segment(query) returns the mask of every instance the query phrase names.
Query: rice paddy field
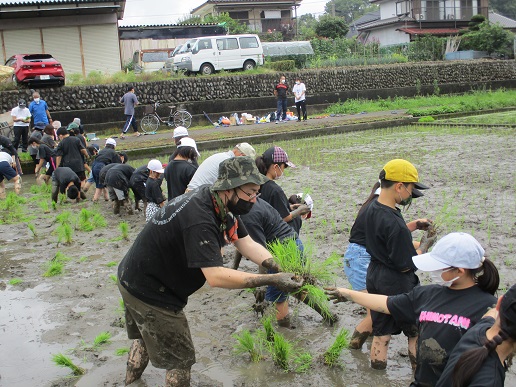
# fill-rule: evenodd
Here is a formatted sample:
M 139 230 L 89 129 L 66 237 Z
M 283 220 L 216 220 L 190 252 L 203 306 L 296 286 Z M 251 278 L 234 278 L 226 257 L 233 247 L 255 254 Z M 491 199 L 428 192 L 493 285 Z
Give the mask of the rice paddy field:
M 129 345 L 123 323 L 123 311 L 116 283 L 117 265 L 144 225 L 144 214 L 114 216 L 108 203 L 93 204 L 90 200 L 80 204 L 63 201 L 52 207 L 49 192 L 37 187 L 32 188 L 30 176 L 23 181 L 23 202 L 15 199 L 0 201 L 0 331 L 0 384 L 7 386 L 123 386 L 127 353 Z M 278 143 L 297 166 L 278 181 L 287 194 L 309 193 L 315 202 L 312 218 L 303 223 L 300 239 L 313 246 L 314 258 L 323 261 L 333 253 L 343 254 L 348 243 L 349 232 L 361 203 L 366 199 L 384 164 L 394 158 L 406 158 L 418 168 L 421 181 L 431 187 L 402 214 L 408 220 L 425 217 L 435 220 L 441 236 L 453 231 L 467 231 L 477 238 L 500 271 L 501 281 L 499 294 L 516 282 L 516 177 L 515 173 L 516 151 L 514 116 L 502 114 L 463 119 L 473 123 L 506 124 L 506 127 L 409 126 L 310 138 Z M 376 371 L 369 368 L 368 341 L 361 352 L 346 349 L 342 329 L 351 331 L 363 316 L 363 309 L 349 303 L 331 305 L 330 309 L 340 317 L 334 327 L 323 323 L 319 315 L 304 305 L 291 300 L 295 329 L 273 327 L 283 337 L 275 345 L 284 352 L 290 349 L 302 363 L 286 363 L 271 352 L 254 353 L 253 361 L 236 339 L 263 328 L 263 324 L 251 308 L 255 296 L 247 290 L 210 289 L 207 285 L 191 297 L 185 310 L 196 349 L 197 361 L 192 370 L 192 386 L 408 386 L 413 374 L 406 353 L 406 340 L 400 335 L 392 339 L 386 371 Z M 137 386 L 164 386 L 164 372 L 149 366 Z M 341 263 L 335 274 L 335 285 L 349 287 Z M 506 375 L 506 385 L 516 385 L 516 375 L 513 368 Z M 240 270 L 257 271 L 252 263 L 243 259 Z M 260 154 L 273 144 L 253 144 Z M 234 251 L 230 246 L 226 251 L 226 264 L 231 262 Z M 134 166 L 146 164 L 147 160 L 135 160 Z M 428 283 L 427 277 L 420 275 L 422 283 Z M 204 158 L 215 152 L 203 152 Z

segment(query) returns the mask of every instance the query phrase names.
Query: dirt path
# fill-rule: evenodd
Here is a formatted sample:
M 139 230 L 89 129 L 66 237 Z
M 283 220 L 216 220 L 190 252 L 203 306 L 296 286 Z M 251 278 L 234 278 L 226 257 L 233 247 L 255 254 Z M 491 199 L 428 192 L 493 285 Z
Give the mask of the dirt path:
M 12 387 L 39 386 L 123 386 L 126 356 L 116 356 L 115 350 L 130 346 L 121 321 L 120 296 L 112 277 L 116 272 L 116 267 L 145 223 L 143 214 L 114 216 L 108 203 L 59 204 L 56 211 L 48 206 L 49 194 L 43 197 L 30 192 L 31 176 L 24 179 L 24 196 L 28 199 L 21 209 L 29 219 L 11 224 L 0 224 L 0 385 Z M 360 203 L 365 198 L 381 167 L 389 158 L 401 156 L 413 161 L 420 170 L 422 180 L 432 187 L 424 198 L 418 199 L 404 215 L 407 220 L 427 216 L 440 221 L 442 233 L 459 230 L 472 231 L 501 272 L 501 289 L 516 283 L 514 252 L 516 229 L 514 157 L 516 153 L 515 129 L 476 130 L 459 128 L 409 127 L 338 135 L 284 142 L 280 144 L 298 166 L 279 182 L 288 194 L 309 190 L 315 202 L 314 217 L 303 225 L 302 239 L 312 241 L 321 260 L 334 251 L 342 253 L 347 245 L 349 230 Z M 412 376 L 408 358 L 399 354 L 406 346 L 403 337 L 395 337 L 390 350 L 387 371 L 374 371 L 369 368 L 368 348 L 358 351 L 343 351 L 341 368 L 330 369 L 316 362 L 306 374 L 286 373 L 275 367 L 269 358 L 259 363 L 250 363 L 247 356 L 236 356 L 231 352 L 236 341 L 230 336 L 241 330 L 259 328 L 259 322 L 251 309 L 252 295 L 246 291 L 214 289 L 205 286 L 191 297 L 186 311 L 196 349 L 197 363 L 193 368 L 193 386 L 402 386 L 408 386 Z M 325 326 L 315 312 L 293 302 L 296 330 L 279 330 L 317 358 L 331 343 L 338 329 L 345 327 L 351 330 L 361 318 L 361 309 L 346 303 L 331 308 L 341 317 L 336 327 Z M 74 230 L 71 245 L 57 244 L 55 216 L 68 210 L 75 217 L 81 208 L 100 211 L 108 225 L 89 232 Z M 70 378 L 69 370 L 56 367 L 50 357 L 59 352 L 65 353 L 87 371 L 83 378 Z M 64 274 L 54 277 L 43 277 L 45 266 L 58 252 L 68 256 Z M 164 386 L 163 372 L 150 366 L 136 386 Z M 94 350 L 88 349 L 96 336 L 103 331 L 111 332 L 111 341 Z M 124 220 L 129 224 L 128 240 L 120 239 L 119 223 Z M 516 385 L 514 369 L 507 373 L 506 385 Z M 340 286 L 349 286 L 344 274 L 339 271 L 336 283 Z M 241 270 L 256 271 L 255 265 L 243 260 Z M 8 282 L 17 277 L 23 281 L 13 286 Z M 28 228 L 28 224 L 36 226 L 37 238 Z M 230 262 L 232 251 L 228 248 L 226 262 Z M 45 201 L 50 211 L 45 212 Z

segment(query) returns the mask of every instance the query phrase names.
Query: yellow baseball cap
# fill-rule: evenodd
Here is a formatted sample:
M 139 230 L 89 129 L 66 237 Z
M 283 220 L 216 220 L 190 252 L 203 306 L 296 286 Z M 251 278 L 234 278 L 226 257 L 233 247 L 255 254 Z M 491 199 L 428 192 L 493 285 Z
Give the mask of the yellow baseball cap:
M 415 189 L 428 189 L 429 187 L 419 182 L 418 172 L 414 165 L 408 161 L 403 159 L 395 159 L 390 161 L 383 167 L 383 171 L 386 175 L 384 177 L 382 172 L 380 179 L 384 178 L 383 179 L 396 182 L 410 183 L 414 183 Z M 414 197 L 423 196 L 419 191 L 416 191 Z

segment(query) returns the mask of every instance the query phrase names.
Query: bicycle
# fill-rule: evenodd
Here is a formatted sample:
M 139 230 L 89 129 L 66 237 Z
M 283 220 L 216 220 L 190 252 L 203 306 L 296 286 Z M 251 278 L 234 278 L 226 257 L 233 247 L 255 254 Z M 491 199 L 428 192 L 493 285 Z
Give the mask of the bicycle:
M 141 120 L 140 124 L 142 131 L 146 134 L 154 134 L 159 128 L 160 124 L 164 124 L 168 126 L 172 126 L 176 127 L 181 126 L 189 128 L 191 124 L 192 116 L 188 111 L 183 109 L 177 110 L 175 105 L 169 106 L 171 108 L 167 122 L 157 114 L 157 109 L 160 105 L 159 101 L 155 101 L 151 106 L 145 106 L 144 116 Z

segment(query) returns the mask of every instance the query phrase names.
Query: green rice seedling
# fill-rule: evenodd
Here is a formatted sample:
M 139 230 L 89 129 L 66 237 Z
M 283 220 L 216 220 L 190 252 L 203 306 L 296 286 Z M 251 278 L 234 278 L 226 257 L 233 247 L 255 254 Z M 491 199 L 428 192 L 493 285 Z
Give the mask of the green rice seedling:
M 116 312 L 122 314 L 126 313 L 125 312 L 125 306 L 124 302 L 122 298 L 120 298 L 119 301 L 119 305 L 116 309 Z
M 261 322 L 265 332 L 265 339 L 269 342 L 273 342 L 275 333 L 276 333 L 273 325 L 273 321 L 274 319 L 272 315 L 267 315 L 261 319 Z
M 67 262 L 71 260 L 71 258 L 60 252 L 57 252 L 53 259 L 55 261 L 61 262 L 62 263 Z
M 304 373 L 308 371 L 311 367 L 313 359 L 312 355 L 308 352 L 303 352 L 296 356 L 295 356 L 292 362 L 294 366 L 294 371 L 297 373 Z
M 301 287 L 297 293 L 299 293 L 301 297 L 305 297 L 306 294 L 307 303 L 309 306 L 315 309 L 317 308 L 320 312 L 322 316 L 325 320 L 330 321 L 335 317 L 330 310 L 329 305 L 328 298 L 323 289 L 310 284 L 306 284 Z
M 90 210 L 83 208 L 79 214 L 77 224 L 77 228 L 82 231 L 92 231 L 97 228 L 102 227 L 106 227 L 107 223 L 105 219 L 98 211 L 94 210 Z
M 108 267 L 112 267 L 117 265 L 118 263 L 114 261 L 110 261 L 112 262 L 109 262 L 105 265 Z
M 9 192 L 5 200 L 0 201 L 0 219 L 5 223 L 16 223 L 22 221 L 25 216 L 24 209 L 26 207 L 22 206 L 26 203 L 26 199 L 24 197 L 20 196 L 13 192 Z
M 234 352 L 238 355 L 248 353 L 252 362 L 259 362 L 262 358 L 262 347 L 260 343 L 260 339 L 255 335 L 254 335 L 247 329 L 233 335 L 237 342 L 234 347 Z
M 129 227 L 128 223 L 125 222 L 121 222 L 119 225 L 119 231 L 120 229 L 122 239 L 128 240 L 128 235 Z
M 38 236 L 36 231 L 36 227 L 31 223 L 28 223 L 27 225 L 29 229 L 35 238 Z
M 71 211 L 70 211 L 66 210 L 68 211 L 63 211 L 59 214 L 56 216 L 55 221 L 56 222 L 60 224 L 71 224 L 72 222 L 72 215 Z
M 324 364 L 328 365 L 328 366 L 332 367 L 336 365 L 341 354 L 342 350 L 349 347 L 349 333 L 346 329 L 342 328 L 337 335 L 336 339 L 332 344 L 325 352 L 323 356 L 324 360 Z
M 118 279 L 116 275 L 114 274 L 110 274 L 109 277 L 116 285 L 118 283 Z
M 64 272 L 64 264 L 59 261 L 53 260 L 49 262 L 46 264 L 47 269 L 43 275 L 45 277 L 50 277 L 60 275 Z
M 274 340 L 270 345 L 272 357 L 275 364 L 287 372 L 289 369 L 289 364 L 293 354 L 293 347 L 292 343 L 279 333 L 274 334 Z
M 52 208 L 55 212 L 57 209 L 57 203 L 53 201 L 52 202 Z
M 59 225 L 56 229 L 56 232 L 58 236 L 58 243 L 71 244 L 73 240 L 73 229 L 71 225 L 67 223 Z
M 62 205 L 66 202 L 67 198 L 66 194 L 59 193 L 58 196 L 58 200 L 60 205 Z
M 111 338 L 111 334 L 108 332 L 106 330 L 95 337 L 92 348 L 93 347 L 95 349 L 101 346 L 101 345 L 109 343 Z
M 14 285 L 12 286 L 19 284 L 23 282 L 23 280 L 19 278 L 13 278 L 11 279 L 10 279 L 8 283 L 10 284 L 8 285 Z
M 73 372 L 73 374 L 77 376 L 82 375 L 86 372 L 84 369 L 74 364 L 70 358 L 60 353 L 52 355 L 52 360 L 57 366 L 70 368 L 69 369 Z
M 86 256 L 81 256 L 78 261 L 81 263 L 86 262 L 88 259 L 88 257 Z
M 115 350 L 115 355 L 118 356 L 122 356 L 128 353 L 129 353 L 130 349 L 131 348 L 125 347 L 121 348 L 119 348 Z
M 100 228 L 105 227 L 107 226 L 107 222 L 106 220 L 100 213 L 96 212 L 93 216 L 92 223 L 95 229 L 96 228 Z
M 40 201 L 38 204 L 41 210 L 45 213 L 49 213 L 50 211 L 49 205 L 47 201 Z

